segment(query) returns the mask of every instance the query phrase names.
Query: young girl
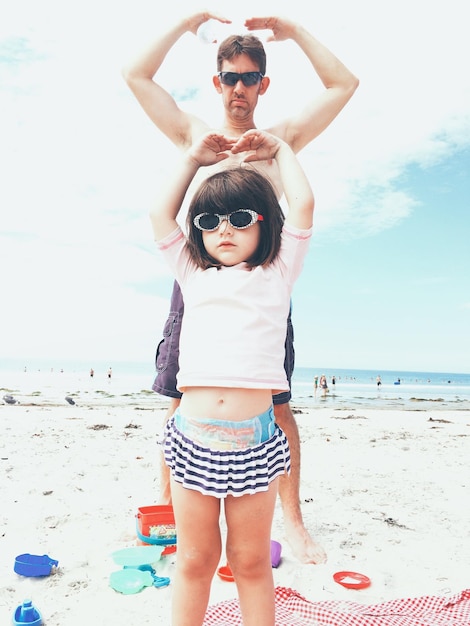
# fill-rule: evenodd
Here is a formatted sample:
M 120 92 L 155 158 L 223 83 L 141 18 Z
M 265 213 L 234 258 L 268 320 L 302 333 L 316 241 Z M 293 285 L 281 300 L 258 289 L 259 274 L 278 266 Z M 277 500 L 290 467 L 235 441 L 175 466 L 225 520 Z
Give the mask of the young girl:
M 223 499 L 227 527 L 226 556 L 237 585 L 244 626 L 275 626 L 274 587 L 270 555 L 271 528 L 279 476 L 290 470 L 290 459 L 287 438 L 274 421 L 271 395 L 289 388 L 283 365 L 286 327 L 292 287 L 301 270 L 311 234 L 314 201 L 311 188 L 292 150 L 286 143 L 263 131 L 250 130 L 237 140 L 213 132 L 205 135 L 188 150 L 151 215 L 155 238 L 182 289 L 185 305 L 180 344 L 178 387 L 183 394 L 180 406 L 168 423 L 164 441 L 165 459 L 171 470 L 171 489 L 178 536 L 178 547 L 172 610 L 173 626 L 201 626 L 209 600 L 211 582 L 221 557 L 220 504 Z M 199 168 L 221 162 L 231 153 L 248 152 L 244 162 L 274 159 L 278 166 L 289 210 L 285 220 L 271 184 L 250 165 L 217 172 L 203 182 L 191 201 L 187 217 L 187 239 L 175 221 L 187 190 Z

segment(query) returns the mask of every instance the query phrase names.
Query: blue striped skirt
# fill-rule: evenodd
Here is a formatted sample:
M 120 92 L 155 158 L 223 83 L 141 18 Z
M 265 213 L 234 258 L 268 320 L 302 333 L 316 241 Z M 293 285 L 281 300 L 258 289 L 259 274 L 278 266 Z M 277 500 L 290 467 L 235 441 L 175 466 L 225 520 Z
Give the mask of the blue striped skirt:
M 273 422 L 272 433 L 267 440 L 248 447 L 221 449 L 200 444 L 183 432 L 185 420 L 179 420 L 180 416 L 177 412 L 167 421 L 163 442 L 165 462 L 169 467 L 174 480 L 186 488 L 199 491 L 200 493 L 218 498 L 224 498 L 229 495 L 237 497 L 267 491 L 270 483 L 276 478 L 290 472 L 290 453 L 287 439 L 283 431 Z M 206 427 L 210 420 L 203 420 L 203 435 L 206 431 Z M 239 423 L 245 428 L 248 420 Z M 184 425 L 181 431 L 178 427 L 177 422 Z M 214 421 L 214 425 L 220 426 L 221 421 Z M 230 422 L 231 426 L 238 423 Z

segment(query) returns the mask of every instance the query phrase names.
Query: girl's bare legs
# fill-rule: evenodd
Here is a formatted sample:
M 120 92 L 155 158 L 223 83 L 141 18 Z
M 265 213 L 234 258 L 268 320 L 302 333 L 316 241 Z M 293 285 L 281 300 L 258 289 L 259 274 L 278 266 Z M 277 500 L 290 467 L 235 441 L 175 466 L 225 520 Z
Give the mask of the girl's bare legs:
M 177 547 L 176 570 L 173 583 L 172 626 L 200 626 L 203 622 L 209 600 L 211 583 L 221 556 L 221 539 L 219 522 L 220 512 L 220 503 L 219 499 L 188 489 L 171 479 L 172 500 L 177 528 Z
M 289 403 L 274 405 L 275 419 L 286 435 L 289 443 L 291 458 L 291 474 L 280 477 L 279 492 L 283 513 L 286 538 L 294 555 L 300 562 L 318 564 L 326 562 L 327 557 L 322 545 L 311 537 L 304 523 L 301 510 L 299 494 L 300 490 L 300 439 L 297 425 Z M 161 484 L 159 504 L 171 504 L 170 483 L 170 472 L 161 453 L 161 469 L 160 478 Z M 165 420 L 173 414 L 180 402 L 180 399 L 171 399 L 169 408 Z
M 267 492 L 237 497 L 228 496 L 225 500 L 225 514 L 227 525 L 227 539 L 226 552 L 228 561 L 237 585 L 244 626 L 275 626 L 274 586 L 270 553 L 271 528 L 278 487 L 278 478 L 272 482 Z

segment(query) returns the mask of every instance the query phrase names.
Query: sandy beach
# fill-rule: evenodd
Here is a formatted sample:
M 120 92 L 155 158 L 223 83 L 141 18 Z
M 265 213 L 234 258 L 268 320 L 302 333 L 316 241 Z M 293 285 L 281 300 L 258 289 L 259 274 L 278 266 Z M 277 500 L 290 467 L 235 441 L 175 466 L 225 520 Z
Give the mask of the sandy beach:
M 323 408 L 309 409 L 294 405 L 302 442 L 302 508 L 306 524 L 328 553 L 327 565 L 303 565 L 294 559 L 284 534 L 280 506 L 276 508 L 272 537 L 283 545 L 281 565 L 273 570 L 276 585 L 294 589 L 310 600 L 347 600 L 368 604 L 394 599 L 431 595 L 448 596 L 470 588 L 470 521 L 468 510 L 470 410 L 459 411 L 346 409 Z M 13 405 L 0 404 L 2 479 L 0 483 L 0 624 L 10 624 L 14 608 L 28 597 L 41 610 L 46 626 L 69 626 L 87 623 L 97 626 L 169 624 L 172 585 L 161 589 L 149 587 L 133 595 L 123 595 L 109 587 L 109 575 L 120 568 L 111 557 L 112 552 L 136 545 L 136 513 L 140 507 L 156 504 L 159 488 L 157 445 L 166 406 L 160 402 L 142 404 L 120 400 L 107 405 L 30 402 Z M 48 577 L 34 578 L 17 575 L 13 568 L 17 554 L 48 555 L 59 562 Z M 344 589 L 332 577 L 336 571 L 355 571 L 369 576 L 372 586 L 361 590 Z M 237 597 L 235 584 L 214 578 L 210 604 Z M 174 555 L 164 557 L 155 565 L 158 575 L 173 577 Z

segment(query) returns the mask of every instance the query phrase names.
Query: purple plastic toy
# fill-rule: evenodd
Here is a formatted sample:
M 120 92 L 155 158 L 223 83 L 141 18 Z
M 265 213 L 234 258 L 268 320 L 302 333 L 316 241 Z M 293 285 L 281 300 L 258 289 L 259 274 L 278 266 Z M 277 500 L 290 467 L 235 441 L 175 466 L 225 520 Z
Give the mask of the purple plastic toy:
M 274 540 L 271 540 L 271 563 L 273 568 L 277 568 L 280 565 L 282 547 L 280 543 Z

